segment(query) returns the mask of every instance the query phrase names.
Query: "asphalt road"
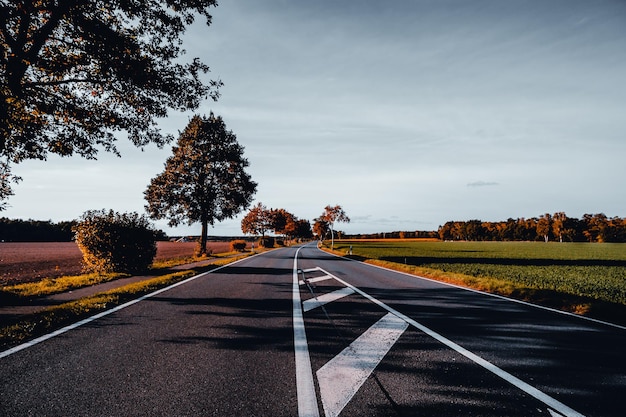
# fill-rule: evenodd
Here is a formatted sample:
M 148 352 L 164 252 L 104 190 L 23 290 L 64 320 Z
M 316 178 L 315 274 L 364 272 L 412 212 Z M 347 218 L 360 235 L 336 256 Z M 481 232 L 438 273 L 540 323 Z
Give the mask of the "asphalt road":
M 198 277 L 26 348 L 0 354 L 0 416 L 425 416 L 623 416 L 626 390 L 626 329 L 592 321 L 385 270 L 325 254 L 310 244 L 302 248 L 285 248 L 254 257 Z

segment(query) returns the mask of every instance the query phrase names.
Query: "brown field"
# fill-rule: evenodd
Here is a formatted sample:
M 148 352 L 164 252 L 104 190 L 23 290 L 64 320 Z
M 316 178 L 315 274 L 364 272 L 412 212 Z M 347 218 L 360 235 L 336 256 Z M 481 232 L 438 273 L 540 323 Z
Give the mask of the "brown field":
M 69 275 L 77 275 L 82 273 L 82 254 L 75 242 L 42 242 L 24 243 L 0 242 L 0 285 L 15 284 L 25 282 L 31 282 L 40 280 L 44 278 L 54 278 Z M 162 260 L 189 257 L 193 255 L 196 244 L 195 242 L 158 242 L 156 260 Z M 214 253 L 221 253 L 229 251 L 229 242 L 208 242 L 208 248 Z

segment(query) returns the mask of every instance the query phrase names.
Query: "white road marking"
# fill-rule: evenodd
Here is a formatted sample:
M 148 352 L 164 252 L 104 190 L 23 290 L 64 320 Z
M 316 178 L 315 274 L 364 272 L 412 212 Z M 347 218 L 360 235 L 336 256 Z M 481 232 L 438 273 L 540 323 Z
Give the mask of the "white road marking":
M 294 257 L 292 290 L 293 312 L 294 348 L 295 357 L 298 412 L 299 417 L 319 417 L 319 410 L 318 406 L 309 354 L 301 302 L 297 263 L 297 257 L 301 248 L 299 248 Z
M 414 278 L 418 278 L 422 280 L 429 281 L 442 285 L 451 287 L 484 295 L 505 300 L 511 302 L 564 315 L 591 322 L 623 330 L 626 330 L 626 326 L 621 325 L 570 312 L 540 305 L 531 303 L 529 302 L 482 291 L 450 283 L 429 278 L 401 271 L 395 270 L 381 266 L 372 264 L 363 264 L 375 268 L 385 270 L 391 272 L 408 276 Z M 344 258 L 334 254 L 331 255 L 354 262 L 361 262 L 348 258 Z
M 317 371 L 317 376 L 325 417 L 337 417 L 402 334 L 408 327 L 408 323 L 389 312 L 348 347 Z
M 332 279 L 332 277 L 328 275 L 324 275 L 324 276 L 317 277 L 306 280 L 311 283 L 315 283 L 330 279 Z
M 196 275 L 179 282 L 123 304 L 97 314 L 57 330 L 51 333 L 44 335 L 25 343 L 19 345 L 7 350 L 0 352 L 0 359 L 6 357 L 60 335 L 89 323 L 96 320 L 126 308 L 176 287 L 180 286 L 199 278 L 218 271 L 229 266 L 231 266 L 244 260 L 242 259 L 220 267 L 213 270 Z
M 308 300 L 305 300 L 302 305 L 304 312 L 307 312 L 318 307 L 320 307 L 331 302 L 333 302 L 350 295 L 356 292 L 352 289 L 347 287 L 332 292 L 324 294 Z
M 525 382 L 457 344 L 396 310 L 343 280 L 333 275 L 335 280 L 354 290 L 356 292 L 404 321 L 466 357 L 482 367 L 498 376 L 553 409 L 562 414 L 563 417 L 584 417 L 584 415 L 576 411 Z
M 315 283 L 330 279 L 332 279 L 332 277 L 327 275 L 323 276 L 308 279 L 304 280 L 299 280 L 299 284 L 302 285 L 306 284 L 307 283 Z

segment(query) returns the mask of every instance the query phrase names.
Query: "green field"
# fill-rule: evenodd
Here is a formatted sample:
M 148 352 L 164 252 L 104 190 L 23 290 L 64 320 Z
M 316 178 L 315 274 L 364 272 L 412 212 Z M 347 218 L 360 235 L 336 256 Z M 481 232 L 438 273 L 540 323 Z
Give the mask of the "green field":
M 335 250 L 346 253 L 351 245 L 354 256 L 415 267 L 415 273 L 426 272 L 430 276 L 460 274 L 465 278 L 462 283 L 472 284 L 472 278 L 485 281 L 496 281 L 505 286 L 509 285 L 509 292 L 518 292 L 525 289 L 542 290 L 626 305 L 626 244 L 515 242 L 451 242 L 386 240 L 370 241 L 351 240 L 335 242 Z

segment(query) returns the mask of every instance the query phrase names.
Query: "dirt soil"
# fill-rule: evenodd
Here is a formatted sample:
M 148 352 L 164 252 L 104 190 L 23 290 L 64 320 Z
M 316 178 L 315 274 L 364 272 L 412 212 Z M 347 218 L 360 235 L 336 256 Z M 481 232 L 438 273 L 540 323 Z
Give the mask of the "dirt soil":
M 32 282 L 47 278 L 54 278 L 69 275 L 77 275 L 82 273 L 82 254 L 75 242 L 38 242 L 28 243 L 0 242 L 0 286 L 28 282 Z M 196 242 L 157 242 L 156 260 L 162 260 L 188 257 L 193 255 L 196 246 Z M 221 253 L 229 251 L 229 242 L 209 242 L 207 246 L 214 253 Z

